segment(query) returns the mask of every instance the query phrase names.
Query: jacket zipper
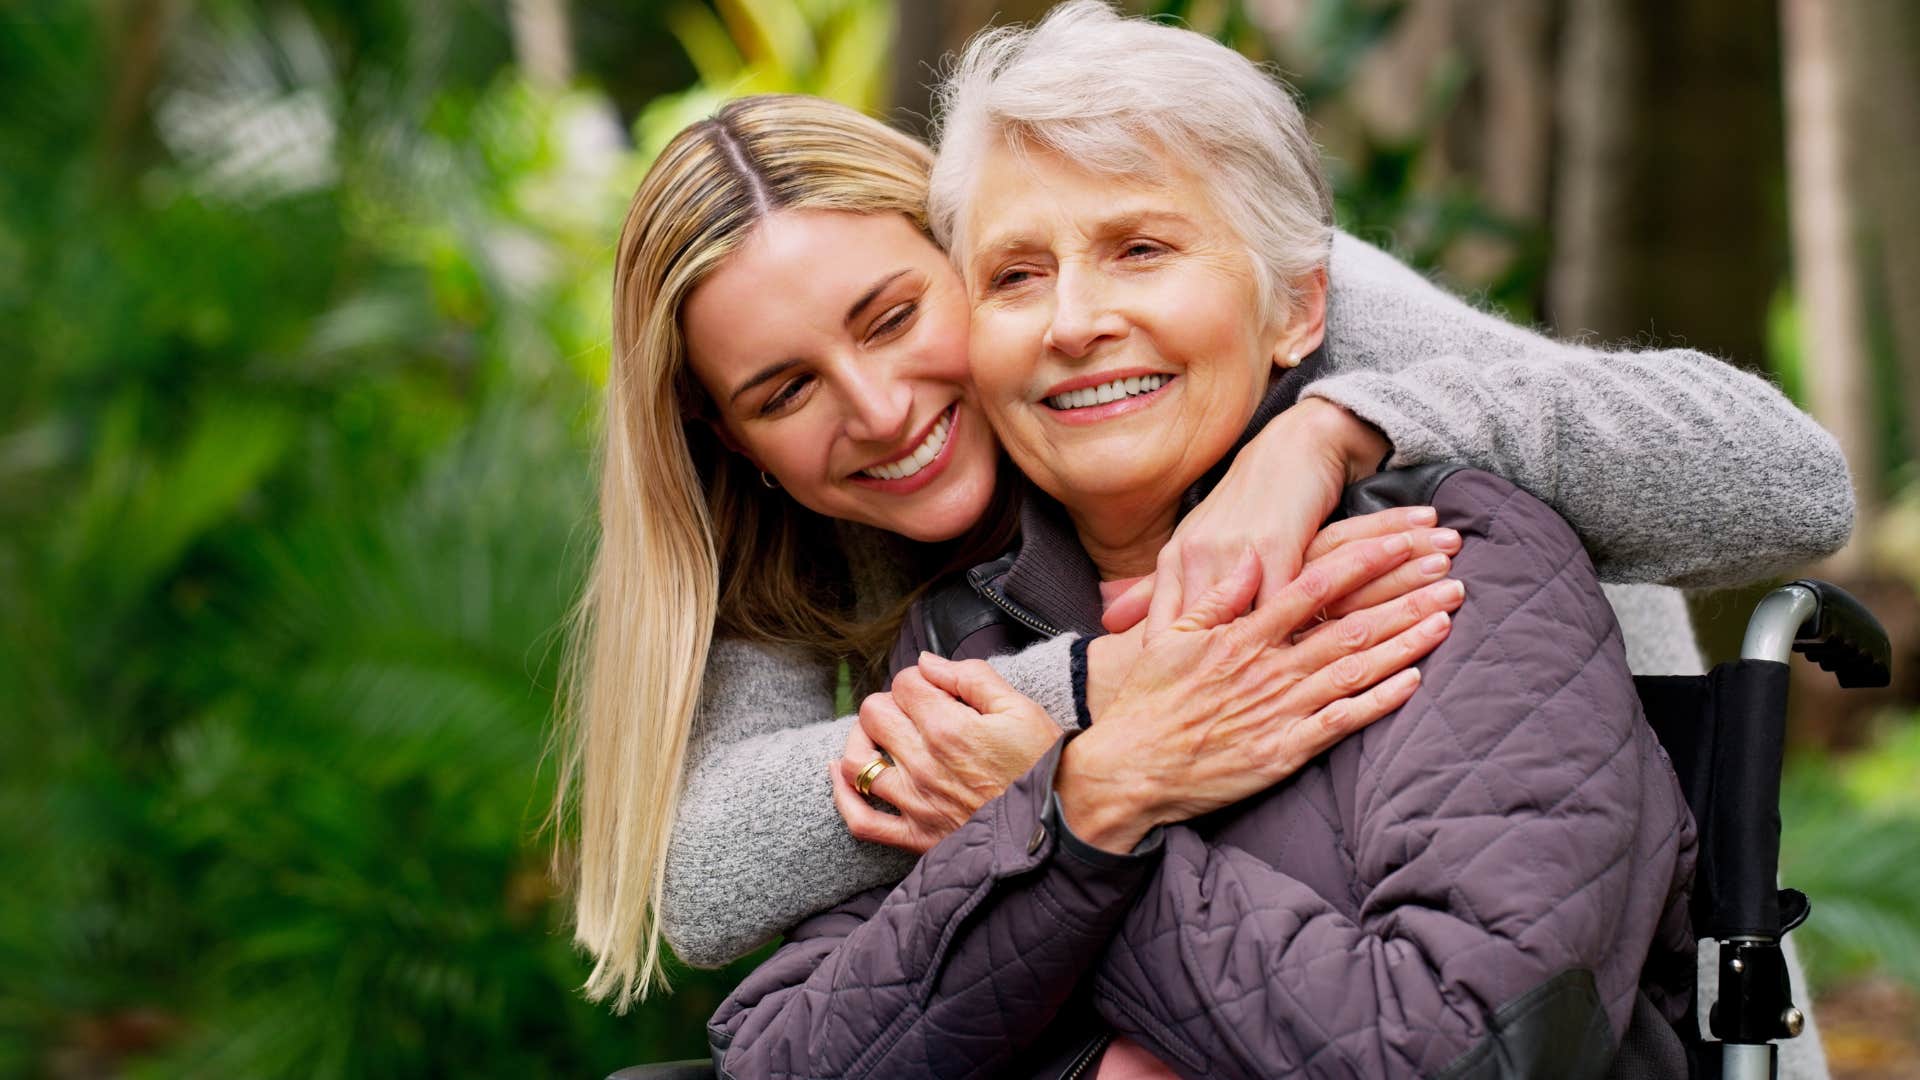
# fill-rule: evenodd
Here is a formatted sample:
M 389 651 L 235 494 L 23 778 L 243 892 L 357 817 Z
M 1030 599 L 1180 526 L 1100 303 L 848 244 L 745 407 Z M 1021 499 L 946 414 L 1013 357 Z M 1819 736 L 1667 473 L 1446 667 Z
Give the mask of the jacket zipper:
M 975 591 L 987 599 L 1002 611 L 1027 628 L 1048 637 L 1060 636 L 1062 631 L 1026 612 L 1017 605 L 1006 599 L 985 583 L 977 569 L 968 570 L 968 579 Z
M 1111 1032 L 1102 1032 L 1076 1059 L 1058 1080 L 1079 1080 L 1095 1062 L 1112 1038 Z
M 1003 596 L 986 583 L 978 567 L 967 571 L 968 582 L 976 592 L 1014 620 L 1032 631 L 1050 637 L 1058 637 L 1062 632 L 1045 621 L 1033 615 Z M 1058 1080 L 1081 1080 L 1112 1039 L 1111 1032 L 1101 1032 L 1074 1060 Z

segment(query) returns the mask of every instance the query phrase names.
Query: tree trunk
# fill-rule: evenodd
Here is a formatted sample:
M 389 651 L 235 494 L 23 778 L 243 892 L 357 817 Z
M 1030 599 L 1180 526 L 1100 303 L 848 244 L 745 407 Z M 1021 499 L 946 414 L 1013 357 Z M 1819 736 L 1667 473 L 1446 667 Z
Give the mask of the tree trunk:
M 531 83 L 547 90 L 562 90 L 572 81 L 574 58 L 566 0 L 510 0 L 509 12 L 516 63 Z
M 1766 312 L 1784 270 L 1770 190 L 1779 165 L 1777 32 L 1766 4 L 1725 0 L 1570 0 L 1562 38 L 1561 129 L 1550 296 L 1553 320 L 1564 332 L 1588 331 L 1607 341 L 1691 345 L 1757 369 L 1765 357 Z
M 101 7 L 102 39 L 114 42 L 114 87 L 100 131 L 99 177 L 117 184 L 131 175 L 123 170 L 129 144 L 134 141 L 135 132 L 147 115 L 150 94 L 159 79 L 166 43 L 173 28 L 190 8 L 188 0 L 130 0 Z
M 1553 82 L 1550 72 L 1552 0 L 1490 0 L 1457 11 L 1458 35 L 1471 51 L 1477 76 L 1472 108 L 1462 112 L 1472 129 L 1460 134 L 1458 125 L 1451 125 L 1449 144 L 1466 144 L 1449 155 L 1474 177 L 1474 186 L 1490 210 L 1506 221 L 1529 225 L 1545 223 L 1552 138 Z M 1444 267 L 1456 282 L 1488 284 L 1509 268 L 1517 254 L 1512 243 L 1470 235 L 1449 252 Z
M 933 106 L 931 91 L 947 55 L 957 53 L 972 35 L 989 25 L 1005 25 L 1035 21 L 1054 5 L 1050 0 L 896 0 L 894 25 L 889 120 L 920 138 L 930 137 Z
M 1914 196 L 1920 181 L 1920 4 L 1886 3 L 1857 4 L 1851 55 L 1859 80 L 1856 114 L 1862 130 L 1860 146 L 1872 152 L 1855 155 L 1854 165 L 1860 172 L 1863 217 L 1866 224 L 1869 305 L 1875 332 L 1868 335 L 1885 370 L 1898 384 L 1900 450 L 1907 463 L 1920 462 L 1920 201 Z
M 1785 49 L 1789 193 L 1795 288 L 1799 306 L 1803 370 L 1812 413 L 1838 440 L 1852 468 L 1859 508 L 1853 542 L 1825 565 L 1824 572 L 1843 578 L 1858 578 L 1865 569 L 1865 540 L 1878 522 L 1880 463 L 1870 405 L 1870 367 L 1853 182 L 1855 149 L 1853 57 L 1846 55 L 1846 6 L 1822 0 L 1783 0 L 1781 11 Z
M 1553 321 L 1564 336 L 1586 331 L 1612 335 L 1635 321 L 1625 307 L 1626 251 L 1630 222 L 1628 177 L 1632 174 L 1635 108 L 1630 89 L 1640 82 L 1633 31 L 1620 4 L 1611 0 L 1571 0 L 1564 23 L 1561 76 L 1556 96 L 1560 131 L 1553 250 L 1547 300 Z

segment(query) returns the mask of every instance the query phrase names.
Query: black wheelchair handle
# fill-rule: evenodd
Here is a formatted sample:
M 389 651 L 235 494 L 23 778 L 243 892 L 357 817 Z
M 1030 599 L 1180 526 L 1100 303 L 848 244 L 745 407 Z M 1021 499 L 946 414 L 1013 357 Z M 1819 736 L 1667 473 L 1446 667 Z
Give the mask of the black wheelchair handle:
M 1852 595 L 1834 584 L 1816 579 L 1802 579 L 1793 583 L 1814 592 L 1818 602 L 1818 609 L 1796 636 L 1795 649 L 1835 675 L 1841 687 L 1850 689 L 1888 686 L 1891 678 L 1891 648 L 1887 633 L 1872 613 Z
M 1786 663 L 1794 652 L 1801 652 L 1835 675 L 1843 688 L 1886 686 L 1890 680 L 1890 646 L 1884 630 L 1870 612 L 1847 592 L 1832 583 L 1804 578 L 1775 589 L 1761 599 L 1749 621 L 1741 653 L 1742 659 Z

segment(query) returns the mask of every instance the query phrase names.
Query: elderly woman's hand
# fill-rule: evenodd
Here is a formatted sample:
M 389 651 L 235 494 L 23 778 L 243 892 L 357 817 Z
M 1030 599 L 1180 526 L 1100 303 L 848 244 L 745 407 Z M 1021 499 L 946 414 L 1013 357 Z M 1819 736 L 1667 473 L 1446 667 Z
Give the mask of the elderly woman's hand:
M 1356 730 L 1403 705 L 1419 685 L 1418 670 L 1409 666 L 1444 640 L 1464 592 L 1458 581 L 1437 581 L 1395 601 L 1316 626 L 1311 620 L 1331 602 L 1391 573 L 1411 556 L 1414 546 L 1403 532 L 1344 543 L 1311 562 L 1265 606 L 1244 616 L 1260 585 L 1261 565 L 1250 551 L 1231 575 L 1178 618 L 1164 625 L 1149 620 L 1143 650 L 1103 717 L 1065 749 L 1055 787 L 1072 830 L 1084 840 L 1106 850 L 1128 852 L 1155 825 L 1188 819 L 1239 801 L 1269 787 Z
M 848 737 L 845 753 L 832 770 L 835 804 L 855 838 L 923 853 L 967 820 L 980 806 L 1000 793 L 1031 766 L 1060 735 L 1061 730 L 1036 703 L 1018 692 L 984 661 L 952 661 L 924 652 L 918 666 L 896 674 L 890 693 L 869 694 Z M 871 778 L 871 794 L 901 811 L 897 816 L 875 808 L 855 791 L 856 779 L 880 757 L 882 747 L 893 763 Z
M 1181 521 L 1171 540 L 1161 548 L 1154 572 L 1113 603 L 1102 621 L 1114 633 L 1128 629 L 1153 610 L 1169 621 L 1231 573 L 1243 552 L 1252 547 L 1262 566 L 1261 585 L 1254 606 L 1266 605 L 1298 573 L 1323 522 L 1335 509 L 1345 486 L 1373 474 L 1392 448 L 1379 431 L 1341 407 L 1320 399 L 1309 397 L 1275 417 L 1238 455 L 1209 496 Z M 1354 605 L 1353 610 L 1400 594 L 1377 590 Z
M 1450 557 L 1459 551 L 1461 539 L 1455 530 L 1435 528 L 1436 514 L 1431 507 L 1392 508 L 1333 523 L 1315 533 L 1306 550 L 1306 560 L 1315 561 L 1347 545 L 1402 533 L 1412 548 L 1406 560 L 1345 596 L 1330 601 L 1319 615 L 1331 620 L 1381 607 L 1383 611 L 1365 618 L 1384 617 L 1388 607 L 1444 579 L 1450 568 Z M 1105 618 L 1111 633 L 1092 642 L 1087 651 L 1086 703 L 1090 717 L 1100 719 L 1137 657 L 1146 631 L 1147 593 L 1138 594 L 1137 613 L 1127 618 L 1115 618 L 1111 609 Z M 1174 617 L 1162 605 L 1157 616 L 1162 625 Z M 1262 585 L 1269 563 L 1261 561 Z

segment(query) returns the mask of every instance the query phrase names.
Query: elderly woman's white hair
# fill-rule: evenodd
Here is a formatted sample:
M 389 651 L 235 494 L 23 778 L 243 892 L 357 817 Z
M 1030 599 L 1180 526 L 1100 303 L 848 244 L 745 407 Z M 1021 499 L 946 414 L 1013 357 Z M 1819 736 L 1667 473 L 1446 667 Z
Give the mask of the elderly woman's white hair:
M 997 138 L 1017 150 L 1042 147 L 1097 173 L 1157 182 L 1175 165 L 1189 169 L 1248 248 L 1264 300 L 1282 312 L 1292 309 L 1294 282 L 1325 264 L 1331 237 L 1331 197 L 1304 117 L 1287 88 L 1248 59 L 1198 32 L 1120 14 L 1098 0 L 1070 0 L 1032 27 L 991 28 L 973 39 L 938 90 L 938 155 L 930 181 L 930 223 L 937 239 L 962 259 L 968 206 L 981 159 Z

